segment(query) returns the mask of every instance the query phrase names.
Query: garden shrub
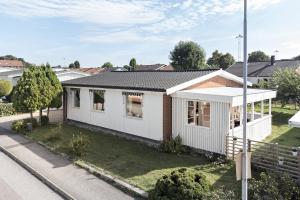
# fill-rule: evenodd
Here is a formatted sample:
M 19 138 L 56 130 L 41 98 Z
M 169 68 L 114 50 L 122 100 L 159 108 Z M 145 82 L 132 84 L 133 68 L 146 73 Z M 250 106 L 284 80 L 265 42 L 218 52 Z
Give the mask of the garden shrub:
M 185 168 L 181 168 L 172 172 L 168 175 L 166 175 L 159 179 L 156 184 L 154 190 L 149 193 L 149 200 L 165 200 L 170 199 L 174 200 L 178 199 L 183 200 L 200 200 L 205 198 L 209 193 L 211 188 L 209 183 L 204 175 L 200 173 L 196 173 L 189 171 Z
M 32 127 L 34 128 L 38 127 L 38 124 L 37 119 L 33 118 L 34 119 L 28 118 L 23 120 L 25 121 L 24 122 L 27 124 L 28 123 L 32 123 Z
M 16 110 L 15 109 L 11 103 L 0 103 L 0 117 L 13 115 L 16 114 Z
M 211 191 L 204 199 L 207 200 L 235 200 L 240 198 L 237 198 L 236 194 L 231 190 L 225 189 L 222 187 L 223 188 L 216 189 Z
M 11 126 L 11 129 L 19 133 L 25 134 L 27 130 L 27 123 L 24 122 L 24 120 L 16 120 L 18 121 L 14 121 Z
M 28 125 L 27 125 L 28 123 L 32 123 L 32 127 L 35 128 L 38 126 L 37 120 L 34 118 L 31 120 L 29 117 L 28 119 L 18 120 L 13 122 L 11 126 L 11 129 L 19 133 L 25 134 L 25 133 L 30 130 L 28 130 Z
M 183 145 L 182 144 L 182 140 L 180 136 L 176 136 L 175 138 L 171 138 L 168 140 L 163 141 L 160 146 L 160 148 L 163 152 L 172 153 L 181 153 L 184 149 Z
M 49 124 L 49 120 L 48 116 L 41 116 L 41 125 L 44 126 Z
M 0 97 L 6 96 L 10 94 L 13 88 L 13 87 L 10 81 L 6 80 L 0 80 Z
M 78 133 L 80 134 L 73 134 L 73 136 L 70 143 L 70 147 L 73 155 L 77 157 L 80 157 L 86 155 L 88 146 L 89 144 L 89 140 L 87 136 L 82 134 L 83 133 Z
M 281 174 L 271 173 L 261 172 L 259 178 L 257 179 L 251 179 L 249 182 L 249 199 L 261 200 L 270 199 L 278 199 L 278 200 L 282 199 L 299 200 L 300 198 L 300 192 L 299 188 L 294 181 L 290 176 L 286 174 Z

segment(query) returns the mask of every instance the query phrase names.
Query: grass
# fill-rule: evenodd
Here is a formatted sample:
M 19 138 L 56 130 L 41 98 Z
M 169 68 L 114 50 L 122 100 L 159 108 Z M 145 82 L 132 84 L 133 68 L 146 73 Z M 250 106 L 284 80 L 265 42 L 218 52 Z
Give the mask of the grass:
M 88 137 L 90 141 L 88 149 L 88 153 L 85 157 L 81 158 L 83 162 L 91 164 L 105 171 L 126 181 L 131 184 L 135 185 L 146 191 L 153 189 L 158 178 L 165 174 L 167 174 L 176 169 L 185 167 L 191 170 L 199 171 L 205 174 L 214 187 L 218 187 L 222 186 L 239 193 L 240 189 L 240 182 L 235 181 L 235 170 L 233 164 L 228 164 L 218 165 L 209 161 L 205 158 L 194 155 L 181 154 L 183 155 L 168 154 L 164 153 L 140 143 L 131 141 L 111 135 L 95 132 L 64 124 L 62 125 L 55 124 L 42 127 L 39 127 L 29 134 L 30 138 L 37 141 L 42 141 L 55 150 L 61 152 L 69 154 L 70 152 L 69 144 L 73 134 L 79 134 L 80 132 Z M 272 127 L 273 133 L 264 141 L 271 142 L 275 142 L 290 146 L 300 146 L 300 140 L 299 129 L 291 128 L 287 125 L 288 119 L 297 112 L 291 106 L 286 108 L 272 107 L 273 123 Z
M 300 129 L 298 128 L 293 128 L 288 126 L 288 121 L 297 111 L 294 106 L 295 105 L 288 105 L 284 108 L 282 108 L 278 106 L 274 107 L 273 105 L 272 110 L 272 116 L 273 114 L 272 123 L 272 134 L 265 139 L 266 142 L 278 143 L 282 145 L 285 145 L 295 147 L 300 147 Z
M 29 134 L 29 137 L 34 140 L 43 142 L 57 151 L 69 154 L 69 144 L 73 134 L 81 133 L 88 136 L 90 143 L 88 149 L 88 153 L 85 157 L 81 158 L 83 162 L 89 163 L 104 170 L 109 173 L 122 179 L 147 191 L 153 189 L 156 182 L 162 175 L 167 174 L 176 169 L 184 167 L 188 168 L 191 170 L 200 171 L 205 174 L 213 186 L 217 187 L 222 186 L 238 191 L 240 186 L 239 182 L 235 181 L 235 171 L 232 164 L 219 164 L 213 163 L 198 155 L 189 155 L 185 154 L 179 155 L 164 153 L 140 143 L 131 141 L 115 136 L 95 132 L 68 125 L 47 125 L 49 126 L 39 127 Z

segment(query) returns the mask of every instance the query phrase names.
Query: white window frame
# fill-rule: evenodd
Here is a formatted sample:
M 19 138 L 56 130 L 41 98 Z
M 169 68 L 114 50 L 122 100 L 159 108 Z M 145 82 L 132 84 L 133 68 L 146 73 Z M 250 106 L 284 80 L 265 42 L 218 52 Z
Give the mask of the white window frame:
M 91 101 L 90 99 L 91 105 L 91 110 L 94 112 L 105 112 L 106 108 L 105 107 L 105 102 L 106 96 L 105 98 L 106 94 L 105 96 L 106 91 L 105 90 L 97 89 L 92 89 L 94 90 L 90 90 L 90 95 Z M 104 103 L 103 104 L 103 111 L 102 109 L 100 110 L 94 109 L 94 92 L 95 92 L 98 91 L 103 92 Z
M 198 127 L 210 129 L 211 127 L 211 102 L 207 101 L 199 100 L 187 100 L 186 102 L 186 106 L 185 119 L 186 125 L 196 127 Z M 209 105 L 209 126 L 198 125 L 194 124 L 189 124 L 188 119 L 189 121 L 188 115 L 189 117 L 189 102 L 197 103 L 195 102 L 202 103 L 208 103 Z M 193 108 L 195 109 L 195 107 Z M 193 111 L 195 112 L 195 110 Z
M 144 117 L 144 100 L 143 93 L 126 92 L 123 92 L 125 107 L 125 116 L 128 118 L 138 119 L 142 120 Z M 140 117 L 128 115 L 127 108 L 128 100 L 128 96 L 140 96 L 141 98 L 141 106 L 142 116 Z
M 72 102 L 72 108 L 80 109 L 81 105 L 81 92 L 80 88 L 71 88 Z M 75 91 L 79 91 L 79 106 L 75 106 Z

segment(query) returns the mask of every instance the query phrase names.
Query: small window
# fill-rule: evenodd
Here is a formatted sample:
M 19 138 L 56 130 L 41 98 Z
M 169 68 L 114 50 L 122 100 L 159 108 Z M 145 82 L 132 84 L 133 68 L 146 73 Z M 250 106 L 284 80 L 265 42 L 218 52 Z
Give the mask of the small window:
M 210 127 L 210 104 L 209 102 L 201 101 L 188 101 L 188 124 L 198 126 Z
M 141 118 L 143 117 L 142 104 L 143 96 L 141 95 L 134 95 L 126 94 L 126 115 L 129 116 L 134 117 Z
M 74 88 L 75 89 L 70 89 L 72 90 L 73 100 L 73 106 L 79 108 L 80 106 L 80 89 Z
M 103 90 L 94 90 L 92 91 L 93 95 L 93 110 L 98 111 L 104 111 L 104 105 L 105 101 L 104 96 L 105 91 Z

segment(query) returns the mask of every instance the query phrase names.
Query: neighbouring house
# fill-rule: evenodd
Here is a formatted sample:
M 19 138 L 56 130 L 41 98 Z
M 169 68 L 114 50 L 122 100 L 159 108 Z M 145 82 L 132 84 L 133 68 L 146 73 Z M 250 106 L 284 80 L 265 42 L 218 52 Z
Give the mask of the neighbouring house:
M 292 69 L 296 71 L 300 74 L 300 60 L 291 60 L 293 59 L 285 60 L 275 60 L 275 56 L 272 56 L 270 62 L 258 62 L 248 63 L 248 80 L 253 83 L 256 84 L 261 80 L 267 81 L 271 79 L 273 74 L 275 70 L 280 69 Z M 243 75 L 243 62 L 237 62 L 228 68 L 226 71 L 240 77 L 244 76 Z
M 174 69 L 171 65 L 161 64 L 154 64 L 146 65 L 140 64 L 142 65 L 137 65 L 135 69 L 135 71 L 173 71 Z
M 92 74 L 87 73 L 72 71 L 68 69 L 63 69 L 57 70 L 59 69 L 54 69 L 55 72 L 60 82 L 73 79 L 79 78 L 87 76 L 89 76 Z M 0 72 L 0 80 L 7 80 L 11 82 L 13 86 L 15 86 L 22 75 L 24 71 L 24 69 L 19 69 L 15 70 L 8 71 L 2 72 Z
M 96 67 L 84 67 L 80 68 L 75 68 L 70 70 L 73 71 L 85 73 L 92 75 L 107 72 L 105 71 L 110 71 L 106 68 Z
M 298 111 L 293 117 L 289 119 L 288 124 L 289 122 L 289 126 L 297 128 L 300 128 L 300 111 Z
M 24 67 L 23 63 L 21 62 L 23 61 L 15 60 L 0 60 L 0 72 L 4 72 L 9 71 L 16 70 Z
M 141 139 L 156 141 L 165 140 L 178 135 L 182 138 L 183 144 L 194 148 L 221 154 L 225 154 L 226 136 L 231 135 L 241 137 L 243 82 L 241 78 L 222 70 L 202 70 L 198 71 L 188 71 L 180 72 L 176 71 L 116 72 L 110 72 L 63 82 L 64 92 L 64 100 L 63 111 L 64 119 L 83 123 L 113 130 Z M 276 96 L 276 92 L 269 90 L 249 89 L 247 94 L 248 110 L 247 119 L 248 139 L 261 140 L 271 133 L 271 99 Z M 258 112 L 254 109 L 256 103 L 260 103 L 262 109 Z M 269 104 L 267 113 L 264 109 L 266 104 Z

